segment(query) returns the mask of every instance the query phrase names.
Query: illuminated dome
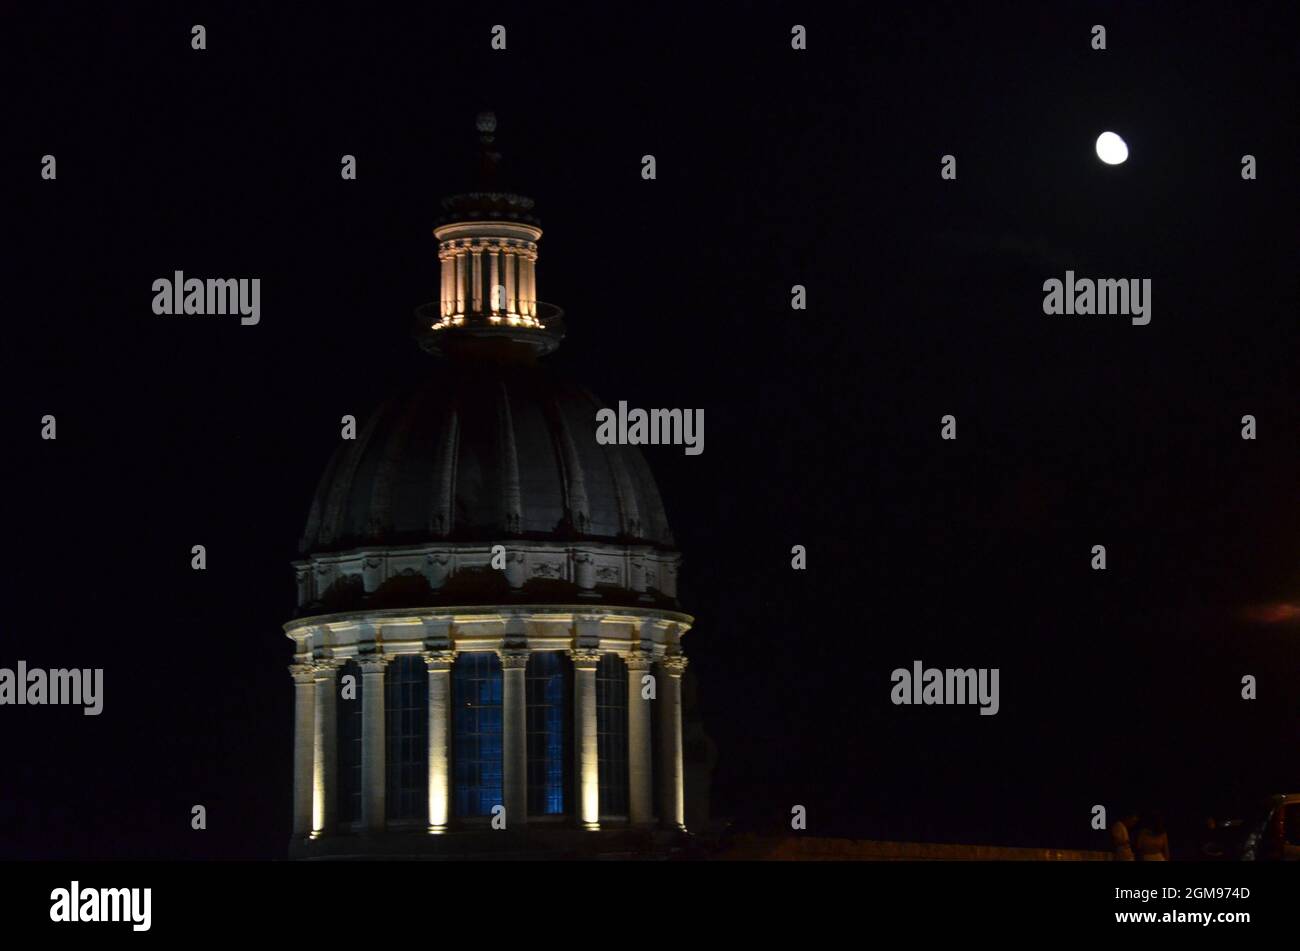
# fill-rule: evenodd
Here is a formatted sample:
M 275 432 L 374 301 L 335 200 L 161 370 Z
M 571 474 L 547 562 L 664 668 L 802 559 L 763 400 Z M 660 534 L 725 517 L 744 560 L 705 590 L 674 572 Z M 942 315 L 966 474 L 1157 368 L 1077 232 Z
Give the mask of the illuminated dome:
M 564 337 L 560 310 L 537 299 L 536 264 L 542 231 L 531 200 L 500 186 L 494 116 L 479 115 L 482 171 L 477 187 L 446 199 L 434 229 L 441 273 L 439 300 L 416 310 L 414 336 L 430 356 L 425 373 L 363 418 L 336 448 L 316 491 L 295 563 L 298 612 L 283 630 L 294 645 L 293 857 L 410 857 L 666 856 L 686 847 L 682 639 L 694 621 L 677 610 L 678 555 L 654 479 L 637 448 L 596 442 L 598 399 L 539 363 Z
M 588 600 L 673 606 L 678 557 L 657 487 L 636 447 L 598 444 L 594 435 L 598 398 L 548 371 L 536 359 L 558 347 L 564 333 L 559 309 L 537 300 L 535 267 L 541 230 L 532 199 L 500 189 L 500 155 L 494 150 L 495 116 L 479 115 L 480 175 L 476 189 L 448 197 L 434 230 L 441 264 L 441 299 L 416 309 L 415 339 L 433 357 L 427 377 L 397 394 L 359 424 L 355 439 L 342 442 L 320 481 L 299 548 L 307 560 L 297 563 L 300 612 L 425 604 Z M 492 546 L 508 548 L 506 570 L 493 570 Z

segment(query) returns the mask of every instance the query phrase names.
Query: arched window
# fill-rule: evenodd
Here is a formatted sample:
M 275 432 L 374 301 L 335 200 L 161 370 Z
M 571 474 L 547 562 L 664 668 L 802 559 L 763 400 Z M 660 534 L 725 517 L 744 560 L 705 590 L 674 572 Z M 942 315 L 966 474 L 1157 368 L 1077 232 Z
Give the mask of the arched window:
M 453 668 L 454 733 L 453 740 L 453 803 L 456 817 L 489 816 L 494 805 L 503 804 L 502 681 L 500 659 L 491 651 L 459 653 Z
M 599 811 L 601 818 L 626 818 L 628 811 L 629 782 L 628 765 L 628 714 L 627 705 L 628 671 L 622 658 L 614 654 L 603 654 L 596 670 L 597 723 L 599 779 Z
M 428 820 L 428 721 L 427 670 L 423 657 L 416 655 L 400 655 L 390 662 L 385 673 L 386 800 L 388 820 Z
M 569 744 L 566 736 L 570 719 L 568 715 L 567 664 L 561 651 L 534 652 L 529 659 L 526 676 L 528 792 L 528 811 L 530 815 L 563 815 L 565 811 L 565 784 Z
M 338 671 L 336 685 L 337 754 L 338 821 L 344 824 L 360 821 L 362 796 L 362 672 L 355 660 L 348 660 Z M 345 677 L 351 677 L 345 690 Z

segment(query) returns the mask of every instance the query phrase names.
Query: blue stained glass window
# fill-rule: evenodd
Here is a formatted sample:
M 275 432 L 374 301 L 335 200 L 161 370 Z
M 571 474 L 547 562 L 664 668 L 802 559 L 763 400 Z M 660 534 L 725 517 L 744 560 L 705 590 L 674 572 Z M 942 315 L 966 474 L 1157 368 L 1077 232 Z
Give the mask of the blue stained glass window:
M 563 815 L 565 811 L 565 787 L 567 756 L 566 732 L 567 690 L 566 661 L 561 651 L 548 651 L 531 654 L 526 675 L 527 719 L 528 808 L 530 815 Z
M 386 782 L 387 816 L 389 820 L 424 819 L 428 813 L 428 720 L 427 669 L 423 657 L 416 655 L 402 655 L 390 662 L 385 673 L 386 739 Z
M 494 652 L 463 652 L 458 656 L 453 669 L 454 734 L 453 739 L 453 797 L 454 815 L 462 817 L 489 816 L 494 805 L 503 804 L 502 675 L 499 659 Z
M 603 654 L 596 671 L 599 798 L 599 812 L 602 817 L 626 817 L 628 810 L 629 784 L 628 759 L 628 712 L 627 707 L 628 671 L 622 658 L 614 654 Z

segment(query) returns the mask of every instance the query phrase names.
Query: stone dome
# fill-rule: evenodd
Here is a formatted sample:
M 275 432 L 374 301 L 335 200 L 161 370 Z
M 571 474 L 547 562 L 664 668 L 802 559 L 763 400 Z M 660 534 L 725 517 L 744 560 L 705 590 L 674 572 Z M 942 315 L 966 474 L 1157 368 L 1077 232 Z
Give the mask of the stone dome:
M 584 388 L 566 381 L 538 362 L 564 339 L 563 311 L 538 298 L 535 266 L 542 232 L 529 199 L 500 191 L 494 117 L 485 113 L 478 118 L 484 173 L 476 190 L 452 196 L 443 203 L 448 214 L 433 228 L 441 274 L 439 299 L 416 309 L 412 334 L 431 359 L 423 376 L 357 422 L 355 438 L 341 441 L 319 484 L 299 546 L 304 558 L 295 564 L 300 613 L 411 606 L 599 602 L 638 605 L 675 605 L 679 560 L 654 478 L 634 446 L 598 444 L 596 413 L 605 406 Z
M 483 175 L 476 189 L 449 198 L 434 229 L 440 272 L 439 299 L 416 309 L 412 335 L 430 357 L 418 377 L 346 431 L 318 485 L 295 563 L 297 618 L 284 627 L 294 646 L 293 856 L 307 858 L 403 857 L 668 856 L 684 846 L 686 756 L 683 744 L 683 639 L 694 619 L 677 611 L 679 561 L 655 481 L 637 447 L 597 442 L 599 400 L 538 362 L 564 338 L 563 311 L 538 297 L 536 265 L 542 231 L 531 200 L 501 188 L 494 115 L 478 116 Z M 510 832 L 490 831 L 486 821 L 504 808 Z M 355 673 L 365 694 L 350 696 L 339 688 Z M 656 703 L 643 692 L 644 677 L 654 669 Z
M 430 377 L 390 399 L 369 417 L 358 421 L 356 439 L 343 442 L 326 469 L 314 497 L 300 549 L 305 554 L 442 541 L 454 543 L 504 543 L 511 539 L 570 541 L 588 540 L 671 548 L 674 543 L 656 484 L 642 455 L 635 447 L 597 444 L 595 414 L 604 405 L 585 388 L 563 381 L 541 366 L 480 361 L 449 361 L 430 367 Z

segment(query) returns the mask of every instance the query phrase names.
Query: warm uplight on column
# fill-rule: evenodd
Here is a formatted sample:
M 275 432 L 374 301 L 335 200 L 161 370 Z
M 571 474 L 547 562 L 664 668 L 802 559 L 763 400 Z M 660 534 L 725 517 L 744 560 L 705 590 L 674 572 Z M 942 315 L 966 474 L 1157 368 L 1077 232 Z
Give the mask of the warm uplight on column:
M 450 709 L 449 698 L 450 674 L 455 654 L 453 650 L 429 650 L 424 655 L 427 667 L 428 685 L 428 831 L 432 834 L 443 834 L 447 830 L 450 794 L 450 776 L 448 748 Z
M 336 808 L 336 743 L 335 666 L 331 660 L 317 662 L 315 686 L 312 799 L 312 839 L 318 838 L 330 831 L 334 823 Z
M 502 250 L 502 259 L 504 266 L 504 274 L 502 282 L 504 289 L 504 309 L 507 315 L 516 311 L 515 298 L 515 286 L 516 256 L 512 250 L 507 248 Z
M 463 252 L 454 252 L 454 264 L 456 285 L 454 298 L 455 302 L 453 314 L 464 314 L 466 307 L 466 299 L 465 290 L 466 280 L 465 271 L 466 257 Z
M 453 274 L 454 258 L 451 254 L 445 251 L 440 251 L 439 257 L 441 262 L 440 311 L 441 316 L 445 318 L 451 315 L 454 311 L 454 303 L 451 296 L 454 280 Z
M 591 725 L 584 735 L 581 769 L 581 789 L 582 823 L 585 829 L 592 831 L 599 829 L 599 776 L 597 748 L 597 738 L 595 732 L 595 718 L 593 713 Z
M 432 834 L 445 834 L 447 825 L 449 805 L 447 792 L 450 778 L 448 772 L 445 756 L 441 761 L 431 761 L 429 768 L 429 824 L 428 831 Z
M 310 838 L 317 839 L 323 834 L 324 802 L 323 777 L 319 768 L 317 768 L 313 792 L 313 827 Z
M 540 228 L 515 222 L 471 222 L 444 225 L 435 230 L 439 243 L 439 256 L 442 263 L 441 311 L 437 322 L 431 325 L 434 330 L 471 325 L 500 326 L 545 329 L 537 317 L 535 262 L 537 258 L 537 241 L 541 235 Z
M 629 810 L 629 821 L 635 825 L 649 824 L 653 816 L 651 726 L 651 702 L 643 693 L 642 678 L 651 670 L 652 658 L 648 652 L 637 650 L 625 656 L 628 678 L 627 700 L 629 725 L 628 730 Z
M 312 828 L 311 835 L 313 839 L 320 837 L 324 830 L 325 802 L 325 776 L 323 758 L 323 751 L 320 744 L 321 732 L 318 725 L 316 732 L 316 737 L 313 774 L 312 805 Z M 319 721 L 319 703 L 316 717 Z
M 661 820 L 666 827 L 684 829 L 684 767 L 682 725 L 682 689 L 681 680 L 687 661 L 682 654 L 670 654 L 660 658 L 660 667 L 663 675 L 658 703 L 661 728 L 661 797 L 663 813 Z
M 524 256 L 525 279 L 524 304 L 521 309 L 526 316 L 536 318 L 537 311 L 536 304 L 535 271 L 536 252 L 531 251 Z
M 308 660 L 295 663 L 290 669 L 294 683 L 294 776 L 293 831 L 296 836 L 308 836 L 312 831 L 315 796 L 314 786 L 315 766 L 315 670 L 313 664 Z
M 580 820 L 585 830 L 599 830 L 599 786 L 597 716 L 595 679 L 599 653 L 593 650 L 575 650 L 571 652 L 574 669 L 575 726 L 578 766 Z
M 474 313 L 481 313 L 485 311 L 485 302 L 483 296 L 483 253 L 480 247 L 474 247 L 470 250 L 472 267 L 472 304 Z

